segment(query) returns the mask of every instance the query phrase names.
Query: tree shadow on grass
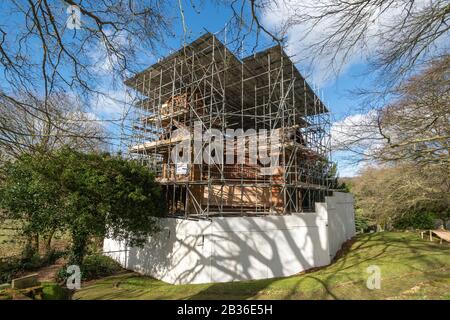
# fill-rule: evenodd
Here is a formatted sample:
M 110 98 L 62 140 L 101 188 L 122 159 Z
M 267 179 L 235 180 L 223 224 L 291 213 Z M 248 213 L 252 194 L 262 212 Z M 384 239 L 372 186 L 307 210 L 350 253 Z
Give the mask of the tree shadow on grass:
M 350 247 L 344 247 L 340 255 L 333 264 L 325 268 L 319 273 L 312 275 L 305 274 L 304 279 L 308 278 L 313 279 L 319 283 L 323 296 L 319 292 L 311 293 L 310 297 L 324 299 L 372 299 L 387 298 L 391 294 L 395 294 L 415 285 L 417 279 L 425 279 L 429 281 L 436 279 L 446 279 L 450 271 L 449 258 L 450 248 L 427 243 L 413 235 L 388 234 L 381 234 L 367 235 L 359 239 L 358 243 Z M 366 269 L 371 264 L 379 265 L 382 273 L 382 290 L 368 290 L 366 283 L 369 274 Z M 292 292 L 288 298 L 300 297 Z M 445 273 L 442 268 L 447 269 Z
M 414 293 L 418 286 L 423 293 L 438 296 L 448 285 L 446 281 L 450 278 L 450 247 L 424 241 L 414 235 L 403 234 L 382 233 L 365 235 L 345 244 L 331 265 L 320 268 L 311 269 L 294 276 L 264 280 L 206 284 L 202 285 L 171 285 L 155 279 L 133 273 L 115 276 L 90 284 L 80 298 L 111 299 L 259 299 L 384 299 L 412 297 L 421 297 L 419 293 Z M 367 274 L 366 267 L 372 264 L 380 265 L 382 273 L 382 290 L 369 290 L 366 286 Z M 433 292 L 433 282 L 438 282 L 440 287 Z
M 425 242 L 419 238 L 415 239 L 413 235 L 387 234 L 371 234 L 351 240 L 344 244 L 331 265 L 319 268 L 310 269 L 298 275 L 281 279 L 271 279 L 264 281 L 241 282 L 231 285 L 227 283 L 213 284 L 205 290 L 189 298 L 192 299 L 213 298 L 224 299 L 228 297 L 240 299 L 245 298 L 271 298 L 270 291 L 274 290 L 274 298 L 285 299 L 374 299 L 387 298 L 398 295 L 416 285 L 418 281 L 430 282 L 448 279 L 450 271 L 448 256 L 450 252 L 450 247 Z M 366 269 L 370 264 L 379 264 L 383 273 L 387 273 L 386 277 L 382 280 L 384 284 L 381 290 L 370 290 L 365 283 L 369 274 Z M 291 282 L 281 294 L 276 284 L 280 280 Z M 404 268 L 396 273 L 396 266 Z M 275 283 L 274 288 L 269 287 Z

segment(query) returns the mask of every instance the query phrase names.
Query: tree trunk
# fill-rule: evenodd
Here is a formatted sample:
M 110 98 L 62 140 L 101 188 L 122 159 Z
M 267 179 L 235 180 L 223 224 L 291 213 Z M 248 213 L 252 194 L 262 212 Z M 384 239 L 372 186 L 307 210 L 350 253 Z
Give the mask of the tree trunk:
M 72 245 L 70 257 L 70 264 L 72 264 L 77 265 L 81 267 L 85 256 L 87 252 L 88 239 L 88 235 L 87 234 L 74 232 L 73 234 L 72 232 Z
M 29 234 L 26 237 L 26 242 L 25 247 L 22 253 L 22 254 L 25 258 L 29 258 L 30 254 L 30 253 L 34 247 L 33 240 L 33 236 Z
M 40 246 L 39 237 L 39 233 L 36 233 L 34 236 L 34 243 L 35 249 L 37 254 L 39 254 L 39 244 Z
M 51 249 L 52 249 L 51 246 L 52 239 L 54 235 L 55 231 L 56 230 L 52 230 L 49 234 L 46 239 L 46 253 L 50 253 Z

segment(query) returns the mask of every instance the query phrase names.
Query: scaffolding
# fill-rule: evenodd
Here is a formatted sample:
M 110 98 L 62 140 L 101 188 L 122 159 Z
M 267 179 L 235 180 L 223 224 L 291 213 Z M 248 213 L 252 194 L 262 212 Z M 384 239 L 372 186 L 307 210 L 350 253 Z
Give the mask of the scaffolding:
M 279 45 L 238 59 L 214 34 L 206 33 L 201 37 L 127 80 L 126 85 L 136 93 L 137 101 L 134 105 L 132 132 L 127 151 L 155 172 L 156 179 L 162 186 L 166 196 L 169 215 L 196 217 L 239 215 L 289 214 L 296 212 L 313 211 L 315 202 L 324 200 L 325 196 L 330 194 L 330 135 L 330 117 L 327 108 L 301 75 L 291 60 Z M 278 132 L 280 136 L 276 167 L 268 167 L 260 162 L 249 162 L 250 138 L 242 144 L 232 140 L 231 145 L 234 150 L 245 149 L 245 163 L 208 163 L 204 161 L 194 161 L 198 154 L 193 152 L 194 130 L 199 124 L 204 133 L 216 129 L 224 133 L 232 129 Z M 177 144 L 187 140 L 189 145 L 189 163 L 174 163 L 171 155 Z M 210 152 L 211 140 L 202 139 L 202 152 Z M 236 156 L 227 149 L 225 153 L 213 156 L 221 158 Z

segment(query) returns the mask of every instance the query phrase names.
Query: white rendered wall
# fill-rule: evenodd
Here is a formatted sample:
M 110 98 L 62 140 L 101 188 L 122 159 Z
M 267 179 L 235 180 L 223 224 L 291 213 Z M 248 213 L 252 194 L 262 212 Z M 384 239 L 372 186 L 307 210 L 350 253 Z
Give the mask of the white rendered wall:
M 334 257 L 339 249 L 340 249 L 343 243 L 350 239 L 356 234 L 354 212 L 354 200 L 352 194 L 335 192 L 332 197 L 326 197 L 326 207 L 328 218 L 328 236 L 330 256 Z
M 169 218 L 161 219 L 164 230 L 151 238 L 143 248 L 127 247 L 122 243 L 106 238 L 104 242 L 104 251 L 122 264 L 125 268 L 140 272 L 173 284 L 220 282 L 272 278 L 292 275 L 310 268 L 327 265 L 344 242 L 355 234 L 353 210 L 353 198 L 350 194 L 335 193 L 334 197 L 327 197 L 326 203 L 316 204 L 316 213 L 302 213 L 282 216 L 213 218 L 209 221 L 198 221 Z

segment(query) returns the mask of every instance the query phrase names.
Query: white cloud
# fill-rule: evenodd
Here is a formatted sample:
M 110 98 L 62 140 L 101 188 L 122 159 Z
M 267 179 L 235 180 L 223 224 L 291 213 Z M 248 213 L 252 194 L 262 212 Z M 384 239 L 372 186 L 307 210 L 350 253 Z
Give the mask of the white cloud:
M 356 114 L 348 116 L 341 120 L 333 123 L 330 131 L 331 135 L 331 144 L 333 150 L 347 150 L 349 146 L 369 147 L 373 147 L 375 142 L 379 140 L 381 137 L 378 131 L 376 111 L 372 110 L 364 114 Z
M 91 103 L 93 113 L 97 116 L 102 117 L 112 117 L 116 119 L 122 116 L 127 106 L 131 99 L 126 89 L 121 85 L 120 88 L 113 90 L 103 90 L 102 93 L 104 94 L 99 94 L 92 98 Z
M 350 177 L 358 175 L 360 170 L 366 166 L 373 164 L 373 156 L 384 144 L 384 140 L 378 130 L 377 115 L 376 110 L 365 113 L 356 114 L 348 116 L 343 119 L 333 123 L 330 131 L 331 135 L 331 145 L 333 153 L 333 160 L 337 162 L 340 177 Z

